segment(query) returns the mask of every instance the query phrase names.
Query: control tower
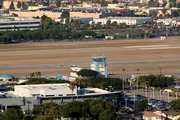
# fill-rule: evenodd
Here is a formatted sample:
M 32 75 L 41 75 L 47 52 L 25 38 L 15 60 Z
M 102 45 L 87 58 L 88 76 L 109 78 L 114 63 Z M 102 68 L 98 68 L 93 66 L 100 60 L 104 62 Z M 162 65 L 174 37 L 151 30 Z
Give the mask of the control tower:
M 96 77 L 101 77 L 99 76 L 103 77 L 106 77 L 107 79 L 108 75 L 108 66 L 106 62 L 106 58 L 108 58 L 106 56 L 102 56 L 98 55 L 100 56 L 92 56 L 93 62 L 92 64 L 91 62 L 91 70 L 93 70 L 97 72 Z

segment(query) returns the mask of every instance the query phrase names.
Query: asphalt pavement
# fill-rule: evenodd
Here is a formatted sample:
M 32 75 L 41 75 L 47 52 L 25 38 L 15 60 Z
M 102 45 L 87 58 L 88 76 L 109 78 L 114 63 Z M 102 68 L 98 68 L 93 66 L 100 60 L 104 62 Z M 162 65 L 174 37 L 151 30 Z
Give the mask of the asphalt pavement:
M 97 52 L 112 51 L 116 51 L 133 50 L 143 50 L 160 49 L 173 49 L 180 48 L 180 46 L 178 45 L 149 45 L 147 46 L 135 46 L 119 47 L 110 47 L 94 48 L 90 48 L 74 49 L 68 49 L 52 50 L 44 50 L 28 51 L 12 51 L 4 52 L 0 52 L 0 56 L 4 56 L 19 55 L 25 55 L 42 54 L 47 54 L 64 53 L 71 53 L 88 52 Z

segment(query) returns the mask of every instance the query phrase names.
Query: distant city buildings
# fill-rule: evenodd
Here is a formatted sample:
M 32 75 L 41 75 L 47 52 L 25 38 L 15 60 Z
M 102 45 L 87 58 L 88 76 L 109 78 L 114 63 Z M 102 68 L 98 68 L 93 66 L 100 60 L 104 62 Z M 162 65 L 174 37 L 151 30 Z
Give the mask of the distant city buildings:
M 167 19 L 161 19 L 153 20 L 158 24 L 159 24 L 167 26 L 173 26 L 180 25 L 180 19 L 178 18 L 171 18 Z
M 93 21 L 93 17 L 87 17 L 83 18 L 79 17 L 72 17 L 69 19 L 69 23 L 71 20 L 77 21 L 76 20 L 79 22 L 84 23 L 82 24 L 89 23 L 91 21 Z M 66 19 L 60 18 L 59 19 L 55 19 L 55 22 L 61 22 L 62 24 L 66 24 Z
M 103 24 L 103 25 L 107 23 L 108 20 L 110 20 L 112 24 L 114 22 L 118 24 L 122 23 L 126 23 L 128 25 L 134 25 L 138 24 L 138 25 L 150 23 L 152 22 L 152 18 L 150 17 L 109 17 L 105 18 L 93 19 L 94 20 L 90 22 L 91 25 L 93 21 L 96 25 L 98 22 L 102 22 L 100 23 Z
M 32 30 L 37 29 L 42 29 L 42 20 L 40 19 L 27 18 L 23 18 L 11 17 L 11 19 L 0 19 L 0 31 L 8 31 L 6 30 L 12 31 L 16 29 L 17 31 L 17 29 L 21 30 L 26 29 Z

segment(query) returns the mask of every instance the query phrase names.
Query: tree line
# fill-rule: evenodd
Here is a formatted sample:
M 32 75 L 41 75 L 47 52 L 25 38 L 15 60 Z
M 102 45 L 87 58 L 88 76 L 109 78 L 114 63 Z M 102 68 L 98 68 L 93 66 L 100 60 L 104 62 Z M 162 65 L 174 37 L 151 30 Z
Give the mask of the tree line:
M 47 116 L 52 116 L 53 118 L 57 118 L 61 117 L 61 116 L 65 118 L 69 118 L 69 117 L 73 119 L 77 118 L 78 119 L 83 117 L 84 118 L 90 118 L 102 120 L 120 120 L 121 118 L 121 116 L 117 114 L 116 115 L 116 111 L 115 107 L 106 101 L 104 101 L 100 99 L 93 100 L 91 99 L 87 99 L 82 102 L 76 101 L 70 102 L 64 105 L 58 105 L 54 103 L 44 103 L 36 106 L 33 112 L 37 115 L 35 116 L 42 116 L 40 115 Z
M 146 76 L 142 76 L 138 77 L 139 81 L 138 84 L 143 84 L 147 86 L 162 87 L 167 87 L 173 83 L 174 81 L 174 76 L 170 77 L 167 77 L 161 74 L 159 75 L 151 75 L 153 74 Z
M 116 78 L 107 78 L 97 77 L 95 78 L 89 78 L 81 80 L 81 82 L 80 87 L 84 88 L 91 87 L 95 88 L 99 88 L 103 89 L 109 87 L 107 86 L 112 86 L 112 90 L 113 89 L 116 87 L 121 87 L 122 85 L 122 79 Z
M 19 0 L 17 4 L 17 8 L 21 8 L 22 6 L 23 9 L 27 9 L 29 7 L 24 3 L 26 2 L 22 2 L 22 4 Z M 14 4 L 14 2 L 12 0 L 9 7 L 10 10 L 14 10 L 15 9 Z
M 0 43 L 3 44 L 7 44 L 12 42 L 12 40 L 16 40 L 17 42 L 23 40 L 37 40 L 50 39 L 54 39 L 58 38 L 61 39 L 78 38 L 85 38 L 83 37 L 87 35 L 92 36 L 94 36 L 92 37 L 96 36 L 96 33 L 93 31 L 83 31 L 77 32 L 73 31 L 66 29 L 68 30 L 60 29 L 56 29 L 50 28 L 52 29 L 42 30 L 29 30 L 13 31 L 1 31 L 0 34 L 1 35 L 3 36 L 0 36 Z
M 33 84 L 44 84 L 57 83 L 69 83 L 69 81 L 63 80 L 52 80 L 42 79 L 34 78 L 30 78 L 26 83 L 26 85 Z
M 100 120 L 121 120 L 122 118 L 118 113 L 117 115 L 116 111 L 115 107 L 106 101 L 99 99 L 94 100 L 90 99 L 87 99 L 82 102 L 76 101 L 75 101 L 67 103 L 64 105 L 60 105 L 53 103 L 43 103 L 36 106 L 35 107 L 33 110 L 28 110 L 27 109 L 26 114 L 31 114 L 29 115 L 34 116 L 33 118 L 31 117 L 31 119 L 38 120 L 51 120 L 63 117 L 65 118 L 78 119 L 82 118 L 84 119 L 86 118 Z M 8 108 L 10 109 L 6 109 L 4 113 L 0 118 L 6 120 L 22 120 L 24 117 L 22 110 L 14 108 Z
M 11 43 L 13 41 L 11 40 L 16 40 L 16 42 L 23 40 L 35 40 L 52 39 L 65 39 L 83 38 L 87 35 L 94 37 L 96 36 L 96 33 L 93 31 L 83 30 L 85 31 L 80 31 L 77 29 L 73 29 L 79 27 L 79 24 L 83 24 L 82 23 L 75 21 L 72 20 L 71 23 L 65 24 L 61 24 L 60 22 L 56 22 L 51 19 L 51 18 L 44 15 L 41 17 L 42 21 L 42 26 L 40 26 L 44 29 L 38 30 L 19 30 L 19 28 L 12 28 L 13 31 L 1 31 L 0 34 L 0 43 L 3 44 Z M 67 16 L 65 11 L 62 15 L 62 17 L 64 17 L 68 18 L 69 15 Z M 34 17 L 35 19 L 39 19 L 40 17 L 36 16 L 38 17 Z

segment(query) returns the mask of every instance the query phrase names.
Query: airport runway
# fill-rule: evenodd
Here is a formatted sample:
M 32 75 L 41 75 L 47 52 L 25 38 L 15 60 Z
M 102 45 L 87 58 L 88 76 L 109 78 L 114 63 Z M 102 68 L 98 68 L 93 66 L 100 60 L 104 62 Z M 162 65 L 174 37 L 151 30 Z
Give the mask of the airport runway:
M 0 56 L 4 56 L 21 55 L 25 55 L 42 54 L 46 54 L 65 53 L 69 53 L 88 52 L 95 52 L 112 51 L 116 51 L 135 50 L 140 50 L 165 49 L 179 49 L 180 47 L 180 45 L 149 45 L 147 46 L 136 46 L 118 47 L 108 47 L 96 48 L 78 49 L 68 49 L 50 50 L 45 50 L 27 51 L 14 51 L 4 52 L 0 52 Z M 90 62 L 82 62 L 80 63 L 65 63 L 47 64 L 43 64 L 25 65 L 16 65 L 4 66 L 0 66 L 0 69 L 33 69 L 40 68 L 38 69 L 45 68 L 43 69 L 53 68 L 56 66 L 62 66 L 62 70 L 64 68 L 68 68 L 63 66 L 68 66 L 69 70 L 70 70 L 70 66 L 74 64 L 75 65 L 90 65 Z M 179 64 L 175 66 L 114 66 L 108 69 L 109 71 L 125 69 L 138 69 L 136 68 L 143 69 L 151 69 L 156 68 L 160 69 L 161 68 L 163 73 L 163 69 L 168 68 L 180 68 Z M 176 61 L 180 61 L 180 57 L 178 60 L 178 58 L 176 59 L 167 59 L 149 60 L 144 60 L 126 61 L 107 61 L 108 64 L 133 63 L 139 63 L 158 62 L 167 62 Z M 180 77 L 180 74 L 177 72 L 168 72 L 163 74 L 171 74 L 177 76 L 175 77 Z M 60 71 L 56 70 L 58 71 L 43 72 L 41 73 L 45 73 L 62 72 L 60 73 L 66 72 L 70 72 L 66 70 L 62 71 Z M 14 75 L 17 74 L 29 74 L 27 73 L 10 73 Z M 131 74 L 126 75 L 129 77 L 130 75 Z M 160 74 L 158 73 L 152 73 L 155 74 Z
M 161 49 L 176 49 L 180 48 L 180 45 L 151 45 L 147 46 L 136 46 L 120 47 L 110 47 L 94 48 L 88 48 L 84 49 L 86 48 L 80 49 L 67 49 L 51 50 L 44 50 L 28 51 L 12 51 L 4 52 L 0 52 L 0 56 L 4 56 L 19 55 L 24 55 L 41 54 L 47 54 L 64 53 L 71 53 L 88 52 L 95 52 L 112 51 L 116 51 L 133 50 L 144 50 Z
M 62 63 L 56 64 L 58 63 L 52 64 L 42 64 L 26 65 L 14 65 L 4 66 L 0 66 L 0 69 L 9 69 L 13 68 L 11 69 L 16 68 L 53 68 L 55 66 L 68 66 L 70 67 L 72 65 L 90 65 L 91 62 L 83 62 L 79 63 Z M 175 61 L 180 61 L 180 59 L 160 59 L 158 60 L 143 60 L 127 61 L 107 61 L 108 64 L 115 64 L 130 63 L 140 63 L 155 62 L 166 62 L 170 61 L 168 62 Z M 180 66 L 177 65 L 172 68 L 180 68 Z M 152 66 L 146 66 L 149 68 Z M 158 67 L 156 66 L 155 66 L 156 68 Z M 171 66 L 166 66 L 169 67 Z M 128 67 L 130 67 L 129 65 Z M 140 67 L 142 67 L 141 65 Z

